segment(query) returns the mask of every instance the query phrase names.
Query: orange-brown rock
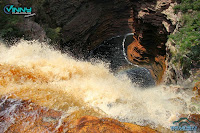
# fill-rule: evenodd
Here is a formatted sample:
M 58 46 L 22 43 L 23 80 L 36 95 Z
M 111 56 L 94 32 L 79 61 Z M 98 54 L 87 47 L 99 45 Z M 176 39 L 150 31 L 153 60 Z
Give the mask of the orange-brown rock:
M 128 123 L 122 123 L 118 121 L 113 119 L 105 118 L 100 119 L 96 117 L 86 116 L 77 120 L 74 125 L 76 126 L 68 131 L 68 132 L 73 133 L 94 133 L 92 132 L 101 133 L 134 133 L 155 133 L 158 132 L 154 130 L 147 127 L 144 127 Z
M 59 133 L 63 132 L 76 133 L 80 132 L 83 133 L 95 133 L 93 132 L 100 133 L 133 133 L 131 132 L 138 133 L 155 133 L 158 132 L 148 127 L 144 127 L 128 123 L 122 123 L 116 120 L 107 118 L 99 118 L 92 116 L 84 116 L 80 118 L 77 117 L 77 112 L 72 113 L 71 115 L 67 115 L 63 112 L 54 110 L 39 106 L 29 101 L 25 101 L 4 96 L 5 97 L 1 97 L 0 102 L 0 132 L 11 133 L 11 132 L 26 133 L 42 133 L 40 132 L 46 133 L 50 132 Z
M 161 83 L 163 79 L 163 76 L 165 72 L 166 68 L 165 59 L 167 57 L 160 55 L 159 55 L 155 57 L 155 61 L 154 64 L 153 62 L 151 66 L 153 71 L 153 75 L 155 76 L 157 80 L 157 84 Z
M 145 56 L 146 53 L 146 55 L 148 54 L 145 48 L 141 45 L 137 39 L 133 36 L 134 40 L 128 47 L 127 50 L 127 54 L 128 60 L 134 64 L 136 64 L 149 63 L 149 61 L 150 61 L 148 56 Z
M 165 59 L 165 55 L 160 54 L 155 46 L 151 46 L 151 48 L 148 47 L 150 46 L 146 46 L 141 44 L 139 39 L 138 39 L 134 36 L 133 35 L 134 40 L 131 44 L 127 46 L 127 56 L 128 60 L 134 64 L 143 65 L 148 68 L 151 72 L 152 76 L 156 79 L 157 83 L 160 83 L 164 74 L 166 68 Z
M 14 99 L 6 97 L 2 97 L 0 100 L 1 105 L 0 108 L 0 132 L 11 133 L 16 132 L 20 133 L 25 132 L 29 133 L 50 132 L 58 131 L 58 129 L 56 128 L 59 124 L 59 119 L 61 118 L 62 114 L 61 112 L 53 110 L 38 106 L 33 103 L 27 101 L 23 101 L 18 99 Z
M 193 89 L 195 92 L 196 90 L 199 96 L 200 94 L 200 82 L 197 82 L 194 87 Z
M 200 131 L 200 114 L 192 114 L 188 116 L 189 119 L 195 122 L 195 124 L 199 129 Z

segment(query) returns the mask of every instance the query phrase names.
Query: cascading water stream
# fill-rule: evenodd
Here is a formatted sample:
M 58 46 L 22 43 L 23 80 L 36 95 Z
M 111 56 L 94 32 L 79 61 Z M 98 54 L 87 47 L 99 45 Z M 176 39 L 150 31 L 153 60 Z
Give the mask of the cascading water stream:
M 57 109 L 62 111 L 66 111 L 70 114 L 71 110 L 86 109 L 87 107 L 88 115 L 96 115 L 92 111 L 88 111 L 88 109 L 94 110 L 104 116 L 114 118 L 126 122 L 135 123 L 141 125 L 146 125 L 148 124 L 156 126 L 161 125 L 166 128 L 169 128 L 173 121 L 181 114 L 192 113 L 190 110 L 191 106 L 191 100 L 192 95 L 188 95 L 185 91 L 176 92 L 168 86 L 159 86 L 148 89 L 143 89 L 136 87 L 126 75 L 118 77 L 111 73 L 108 67 L 105 63 L 86 62 L 74 59 L 66 54 L 62 54 L 58 51 L 56 51 L 45 44 L 42 44 L 36 41 L 23 41 L 23 40 L 11 47 L 7 47 L 3 44 L 0 45 L 0 95 L 6 95 L 13 94 L 23 100 L 30 100 L 39 105 L 53 109 Z
M 130 35 L 134 35 L 134 33 L 129 33 L 125 35 L 123 41 L 122 40 L 123 53 L 124 57 L 128 63 L 137 67 L 139 66 L 135 64 L 134 64 L 129 61 L 127 57 L 127 53 L 125 49 L 125 45 L 126 37 Z

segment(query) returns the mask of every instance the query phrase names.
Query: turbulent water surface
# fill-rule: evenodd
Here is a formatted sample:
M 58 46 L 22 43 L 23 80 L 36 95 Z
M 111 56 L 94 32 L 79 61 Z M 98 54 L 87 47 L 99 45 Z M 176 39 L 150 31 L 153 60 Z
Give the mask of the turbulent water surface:
M 11 93 L 22 99 L 28 99 L 40 105 L 59 110 L 66 111 L 77 108 L 91 108 L 96 110 L 104 116 L 114 118 L 122 121 L 134 123 L 141 125 L 144 125 L 150 123 L 153 125 L 161 125 L 168 128 L 179 114 L 189 113 L 190 99 L 192 97 L 183 92 L 176 93 L 170 90 L 170 87 L 164 86 L 159 86 L 147 89 L 136 88 L 135 86 L 127 76 L 123 75 L 114 76 L 115 74 L 111 73 L 109 69 L 108 64 L 102 63 L 80 61 L 73 58 L 66 54 L 62 54 L 58 51 L 36 41 L 21 41 L 15 45 L 9 48 L 2 44 L 0 46 L 0 94 L 2 95 Z

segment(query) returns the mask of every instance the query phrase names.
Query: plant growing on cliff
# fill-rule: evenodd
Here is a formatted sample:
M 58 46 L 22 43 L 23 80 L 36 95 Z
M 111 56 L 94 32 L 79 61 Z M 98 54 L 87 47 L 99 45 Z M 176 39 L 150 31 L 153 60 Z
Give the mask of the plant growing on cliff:
M 58 42 L 60 39 L 60 32 L 61 28 L 60 27 L 54 28 L 56 29 L 50 28 L 49 27 L 45 29 L 46 33 L 46 35 L 50 38 L 53 43 L 56 42 Z
M 176 11 L 182 11 L 184 13 L 188 12 L 188 10 L 200 10 L 200 0 L 182 0 L 179 2 L 182 2 L 178 5 L 174 7 L 176 8 L 174 8 L 176 13 L 178 12 Z
M 188 75 L 190 70 L 193 68 L 198 67 L 200 64 L 200 19 L 200 0 L 181 0 L 181 3 L 175 7 L 175 11 L 181 11 L 182 13 L 182 17 L 180 21 L 181 28 L 180 26 L 179 30 L 175 34 L 171 34 L 169 38 L 173 39 L 177 47 L 179 52 L 175 55 L 175 61 L 180 63 L 183 69 L 183 73 L 186 75 Z

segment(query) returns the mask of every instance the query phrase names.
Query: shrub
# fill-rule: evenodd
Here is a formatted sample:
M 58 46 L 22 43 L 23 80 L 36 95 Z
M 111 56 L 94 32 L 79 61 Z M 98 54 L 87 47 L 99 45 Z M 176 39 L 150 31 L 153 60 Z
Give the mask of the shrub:
M 46 34 L 48 37 L 49 38 L 50 38 L 53 43 L 58 42 L 59 42 L 60 38 L 60 32 L 61 28 L 60 27 L 54 28 L 56 29 L 50 28 L 49 27 L 45 29 L 46 33 Z
M 179 31 L 174 34 L 171 34 L 169 37 L 174 40 L 175 43 L 179 52 L 175 55 L 175 61 L 180 63 L 183 69 L 183 73 L 187 75 L 191 69 L 191 68 L 198 67 L 200 64 L 200 19 L 200 0 L 181 0 L 181 3 L 175 7 L 175 12 L 180 11 L 183 13 L 182 17 L 180 21 L 181 26 L 179 29 Z

